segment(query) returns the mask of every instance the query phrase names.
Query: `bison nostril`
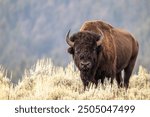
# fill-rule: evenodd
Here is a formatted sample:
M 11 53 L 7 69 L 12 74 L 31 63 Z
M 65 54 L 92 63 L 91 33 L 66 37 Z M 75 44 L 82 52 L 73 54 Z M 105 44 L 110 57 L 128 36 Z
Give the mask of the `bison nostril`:
M 80 64 L 82 68 L 85 66 L 85 65 L 82 61 Z
M 90 62 L 82 62 L 80 63 L 82 68 L 85 67 L 89 68 L 91 64 Z
M 90 62 L 87 62 L 86 65 L 89 66 L 90 66 Z

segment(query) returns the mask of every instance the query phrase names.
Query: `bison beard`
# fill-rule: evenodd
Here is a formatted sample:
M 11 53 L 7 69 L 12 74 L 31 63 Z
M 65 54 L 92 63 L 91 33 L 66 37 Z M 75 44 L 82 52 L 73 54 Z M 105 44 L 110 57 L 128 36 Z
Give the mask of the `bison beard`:
M 96 88 L 98 83 L 97 81 L 96 81 L 94 77 L 95 77 L 95 74 L 96 68 L 91 68 L 93 69 L 90 69 L 86 71 L 80 71 L 80 76 L 84 86 L 84 90 L 85 90 L 87 86 L 88 86 L 90 82 L 96 85 Z
M 94 84 L 94 81 L 92 81 L 92 77 L 91 73 L 87 72 L 80 72 L 80 76 L 84 86 L 84 91 L 89 84 L 89 82 L 93 82 Z
M 105 77 L 110 78 L 111 78 L 111 85 L 113 82 L 113 78 L 114 80 L 115 76 L 118 84 L 118 87 L 122 87 L 124 82 L 125 89 L 126 88 L 127 89 L 129 84 L 129 80 L 133 70 L 138 53 L 139 48 L 138 43 L 131 34 L 121 29 L 115 28 L 108 24 L 101 21 L 88 21 L 83 24 L 79 32 L 78 32 L 74 34 L 70 37 L 69 36 L 70 30 L 66 36 L 66 40 L 69 46 L 68 52 L 73 56 L 74 61 L 76 65 L 80 71 L 80 76 L 84 86 L 84 91 L 90 82 L 96 85 L 97 88 L 98 81 L 101 80 L 102 85 L 103 84 Z M 121 72 L 124 71 L 124 78 L 122 78 Z

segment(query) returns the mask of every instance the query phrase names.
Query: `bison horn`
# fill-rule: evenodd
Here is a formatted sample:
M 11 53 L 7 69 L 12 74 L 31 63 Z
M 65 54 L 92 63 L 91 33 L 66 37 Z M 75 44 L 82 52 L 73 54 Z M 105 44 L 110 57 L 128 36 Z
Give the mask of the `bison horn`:
M 66 37 L 66 42 L 67 42 L 69 46 L 73 47 L 74 44 L 75 43 L 71 41 L 69 35 L 71 30 L 69 30 Z
M 100 38 L 97 42 L 97 46 L 101 45 L 103 38 L 104 40 L 104 35 L 102 31 L 100 30 L 99 30 L 101 34 L 100 37 Z

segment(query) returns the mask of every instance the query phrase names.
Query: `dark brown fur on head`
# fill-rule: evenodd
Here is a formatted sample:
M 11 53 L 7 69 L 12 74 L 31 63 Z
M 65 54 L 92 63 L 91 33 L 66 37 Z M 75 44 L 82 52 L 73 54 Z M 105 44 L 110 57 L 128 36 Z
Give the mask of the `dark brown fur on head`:
M 100 38 L 100 35 L 97 34 L 92 32 L 87 31 L 83 31 L 81 32 L 80 32 L 73 34 L 70 38 L 71 41 L 75 43 L 75 46 L 74 47 L 70 47 L 69 46 L 68 51 L 70 54 L 74 54 L 74 49 L 76 45 L 77 47 L 75 48 L 82 48 L 86 46 L 87 47 L 92 47 L 93 49 L 93 46 L 96 46 L 96 40 L 97 42 Z
M 74 42 L 74 46 L 73 47 L 69 47 L 68 52 L 73 55 L 73 58 L 76 65 L 80 71 L 82 76 L 82 80 L 86 80 L 86 82 L 88 82 L 92 80 L 93 78 L 92 79 L 95 70 L 98 63 L 97 64 L 98 60 L 98 55 L 102 48 L 101 49 L 101 45 L 97 46 L 97 44 L 96 42 L 101 39 L 101 36 L 95 33 L 87 31 L 83 31 L 81 32 L 80 32 L 73 34 L 70 38 L 71 41 Z M 88 64 L 88 65 L 83 67 L 82 64 Z

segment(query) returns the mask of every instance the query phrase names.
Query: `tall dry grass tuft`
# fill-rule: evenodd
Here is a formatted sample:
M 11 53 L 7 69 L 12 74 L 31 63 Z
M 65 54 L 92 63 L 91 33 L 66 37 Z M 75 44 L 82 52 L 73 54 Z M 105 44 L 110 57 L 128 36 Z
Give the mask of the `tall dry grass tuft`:
M 42 59 L 37 62 L 30 70 L 26 70 L 23 76 L 22 77 L 22 81 L 18 82 L 19 83 L 15 86 L 12 84 L 5 74 L 4 70 L 1 67 L 0 72 L 0 99 L 26 99 L 33 100 L 31 99 L 48 100 L 79 100 L 77 99 L 86 100 L 96 100 L 105 99 L 105 100 L 109 99 L 113 100 L 114 99 L 150 99 L 150 75 L 147 70 L 140 66 L 138 74 L 135 74 L 131 77 L 129 89 L 127 91 L 123 88 L 119 89 L 118 90 L 116 80 L 111 88 L 110 81 L 106 80 L 103 87 L 100 83 L 99 85 L 97 89 L 96 89 L 90 85 L 89 90 L 83 91 L 83 88 L 82 83 L 79 76 L 79 71 L 77 70 L 72 61 L 66 68 L 55 66 L 50 59 Z
M 10 79 L 7 78 L 7 71 L 0 66 L 0 99 L 7 99 L 5 100 L 9 99 L 7 100 L 12 99 L 13 95 L 12 97 L 13 93 L 13 85 L 10 80 Z

